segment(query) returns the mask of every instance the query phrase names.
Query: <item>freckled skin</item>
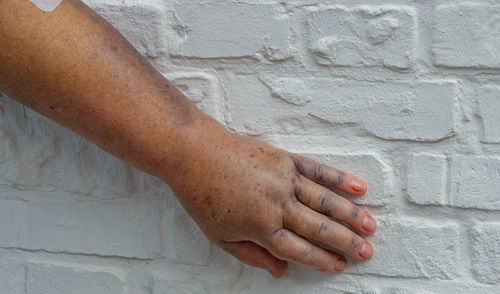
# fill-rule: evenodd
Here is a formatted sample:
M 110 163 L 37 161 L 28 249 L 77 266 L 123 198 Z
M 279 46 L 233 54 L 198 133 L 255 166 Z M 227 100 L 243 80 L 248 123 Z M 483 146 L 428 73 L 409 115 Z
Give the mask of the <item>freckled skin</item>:
M 345 267 L 345 258 L 340 254 L 326 250 L 308 240 L 313 240 L 360 259 L 359 250 L 366 241 L 359 235 L 332 219 L 336 219 L 365 234 L 373 234 L 375 226 L 370 232 L 362 227 L 369 214 L 328 188 L 359 196 L 366 192 L 366 184 L 356 177 L 312 160 L 227 131 L 215 121 L 200 111 L 177 89 L 151 66 L 113 27 L 79 0 L 66 0 L 52 13 L 43 12 L 27 1 L 0 0 L 0 89 L 17 100 L 85 137 L 116 156 L 168 183 L 182 204 L 210 240 L 240 260 L 250 265 L 266 269 L 276 278 L 283 276 L 287 260 L 327 272 L 339 272 Z

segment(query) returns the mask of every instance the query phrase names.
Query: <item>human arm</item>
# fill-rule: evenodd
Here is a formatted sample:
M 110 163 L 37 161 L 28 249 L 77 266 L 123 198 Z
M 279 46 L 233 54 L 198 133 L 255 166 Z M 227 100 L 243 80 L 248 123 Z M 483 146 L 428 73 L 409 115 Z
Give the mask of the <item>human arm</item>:
M 345 226 L 330 220 L 329 216 L 348 223 L 363 233 L 373 233 L 363 228 L 363 219 L 368 213 L 317 183 L 357 195 L 363 194 L 367 187 L 359 179 L 308 159 L 247 138 L 231 134 L 209 117 L 192 105 L 187 98 L 157 72 L 116 30 L 79 0 L 65 0 L 53 13 L 44 13 L 27 1 L 0 1 L 0 88 L 12 97 L 94 142 L 109 152 L 139 168 L 164 180 L 169 184 L 180 201 L 210 240 L 246 263 L 268 269 L 276 276 L 282 275 L 286 260 L 308 265 L 324 271 L 334 272 L 338 261 L 345 260 L 339 254 L 324 250 L 305 239 L 310 238 L 359 258 L 365 240 Z M 371 257 L 371 251 L 364 258 Z

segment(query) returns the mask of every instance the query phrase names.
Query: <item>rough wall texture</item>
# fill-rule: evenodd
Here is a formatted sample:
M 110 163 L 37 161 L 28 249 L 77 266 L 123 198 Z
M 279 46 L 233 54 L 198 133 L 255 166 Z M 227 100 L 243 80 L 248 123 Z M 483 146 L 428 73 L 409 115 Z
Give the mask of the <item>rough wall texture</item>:
M 344 275 L 329 275 L 292 265 L 283 280 L 275 281 L 263 271 L 246 267 L 208 242 L 175 199 L 167 185 L 123 163 L 74 134 L 5 96 L 0 97 L 0 292 L 12 294 L 64 293 L 79 294 L 248 293 L 500 293 L 500 1 L 414 0 L 233 0 L 175 0 L 85 0 L 121 31 L 163 73 L 184 91 L 196 104 L 234 132 L 253 135 L 284 149 L 308 155 L 366 178 L 370 186 L 368 195 L 359 201 L 376 216 L 380 224 L 378 232 L 370 240 L 377 246 L 374 258 L 368 262 L 351 262 Z

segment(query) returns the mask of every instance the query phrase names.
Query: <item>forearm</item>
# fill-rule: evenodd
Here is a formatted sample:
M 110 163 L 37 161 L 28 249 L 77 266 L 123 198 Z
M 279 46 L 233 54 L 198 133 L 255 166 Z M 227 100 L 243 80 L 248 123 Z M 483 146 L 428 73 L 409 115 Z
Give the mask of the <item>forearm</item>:
M 66 0 L 52 13 L 43 12 L 27 1 L 0 1 L 0 89 L 17 100 L 89 139 L 111 153 L 146 171 L 168 181 L 178 172 L 189 153 L 201 128 L 221 129 L 216 123 L 198 110 L 189 100 L 164 78 L 108 23 L 79 0 Z

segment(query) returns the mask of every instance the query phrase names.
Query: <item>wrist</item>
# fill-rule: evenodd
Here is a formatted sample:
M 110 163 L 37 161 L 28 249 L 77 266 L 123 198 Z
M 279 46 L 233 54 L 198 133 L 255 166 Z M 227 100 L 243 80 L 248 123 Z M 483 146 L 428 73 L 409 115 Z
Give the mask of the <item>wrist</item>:
M 198 168 L 202 156 L 212 152 L 216 147 L 224 142 L 233 135 L 216 121 L 199 110 L 199 114 L 188 124 L 176 130 L 173 139 L 175 146 L 170 146 L 169 154 L 167 155 L 169 159 L 168 163 L 160 166 L 159 177 L 171 186 L 180 181 L 194 169 Z

